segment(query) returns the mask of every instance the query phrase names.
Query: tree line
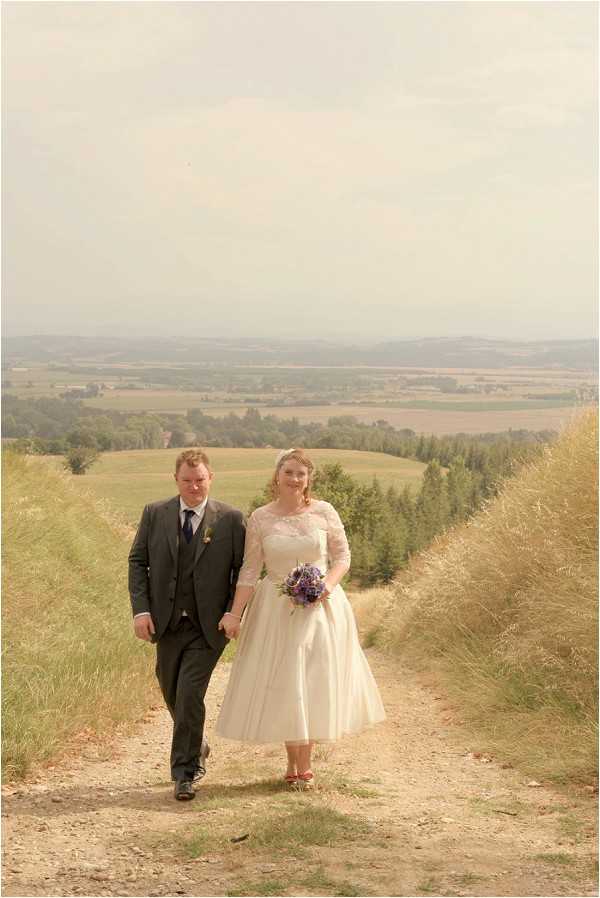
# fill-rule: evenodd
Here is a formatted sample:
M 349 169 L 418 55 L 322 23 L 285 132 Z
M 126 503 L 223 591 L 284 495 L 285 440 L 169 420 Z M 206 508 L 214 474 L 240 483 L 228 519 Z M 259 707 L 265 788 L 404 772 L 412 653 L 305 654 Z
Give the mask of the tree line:
M 9 394 L 3 398 L 2 411 L 2 437 L 19 441 L 16 447 L 33 454 L 63 454 L 72 448 L 78 447 L 94 449 L 98 451 L 113 451 L 164 447 L 163 424 L 158 417 L 150 414 L 131 414 L 114 411 L 106 412 L 89 408 L 82 401 L 45 397 L 34 399 L 21 399 Z
M 2 409 L 2 431 L 4 437 L 19 441 L 21 450 L 36 454 L 62 454 L 74 447 L 92 448 L 102 452 L 135 449 L 179 448 L 188 445 L 211 447 L 253 448 L 301 446 L 380 452 L 427 462 L 436 458 L 444 468 L 459 454 L 469 469 L 479 471 L 486 482 L 500 474 L 509 473 L 514 461 L 528 457 L 537 445 L 554 438 L 554 431 L 511 430 L 503 433 L 459 434 L 450 436 L 418 435 L 412 430 L 395 428 L 383 419 L 368 425 L 349 415 L 330 417 L 326 423 L 302 422 L 296 417 L 285 419 L 250 408 L 242 416 L 233 413 L 216 418 L 198 409 L 190 409 L 187 414 L 132 413 L 91 409 L 79 401 L 43 397 L 33 400 L 6 395 Z
M 429 461 L 419 488 L 416 492 L 406 485 L 401 491 L 391 485 L 385 492 L 375 477 L 371 485 L 361 485 L 338 465 L 326 465 L 316 473 L 314 486 L 315 494 L 333 504 L 339 512 L 347 532 L 352 554 L 352 578 L 364 587 L 392 580 L 398 570 L 406 565 L 411 555 L 427 547 L 434 538 L 450 526 L 465 520 L 481 506 L 483 497 L 474 486 L 477 476 L 465 467 L 463 458 L 457 457 L 451 464 L 445 477 L 438 460 Z

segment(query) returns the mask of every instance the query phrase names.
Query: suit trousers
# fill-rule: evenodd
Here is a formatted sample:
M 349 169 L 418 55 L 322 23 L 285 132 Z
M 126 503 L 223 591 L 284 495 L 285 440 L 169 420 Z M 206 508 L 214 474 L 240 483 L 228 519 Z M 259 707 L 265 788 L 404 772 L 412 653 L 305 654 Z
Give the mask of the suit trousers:
M 157 642 L 157 656 L 156 673 L 163 696 L 173 721 L 173 732 L 170 763 L 172 779 L 176 781 L 181 779 L 192 780 L 197 771 L 205 721 L 205 696 L 212 673 L 222 653 L 222 649 L 213 649 L 207 642 L 201 630 L 188 618 L 184 617 L 175 629 L 168 628 Z

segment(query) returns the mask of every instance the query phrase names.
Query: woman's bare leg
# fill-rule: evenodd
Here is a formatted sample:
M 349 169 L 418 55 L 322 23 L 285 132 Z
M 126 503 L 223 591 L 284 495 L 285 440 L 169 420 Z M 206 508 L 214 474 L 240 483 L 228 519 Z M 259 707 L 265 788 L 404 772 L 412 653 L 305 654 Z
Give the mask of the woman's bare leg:
M 298 754 L 300 746 L 292 743 L 285 743 L 287 755 L 287 767 L 286 776 L 296 776 L 298 772 Z
M 298 746 L 297 763 L 297 771 L 299 775 L 304 774 L 311 769 L 311 756 L 314 743 L 310 742 L 306 744 Z

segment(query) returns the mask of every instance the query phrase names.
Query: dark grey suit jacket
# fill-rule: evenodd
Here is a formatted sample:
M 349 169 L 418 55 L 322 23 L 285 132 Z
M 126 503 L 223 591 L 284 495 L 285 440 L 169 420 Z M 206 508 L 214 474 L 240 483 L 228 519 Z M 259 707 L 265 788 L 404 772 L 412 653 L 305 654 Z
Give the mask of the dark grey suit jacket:
M 230 608 L 243 558 L 245 535 L 245 522 L 241 512 L 223 503 L 209 498 L 196 543 L 194 574 L 194 586 L 198 616 L 205 638 L 214 649 L 223 648 L 227 640 L 217 626 L 224 612 Z M 177 576 L 180 500 L 178 496 L 168 500 L 151 503 L 145 507 L 129 556 L 129 589 L 133 614 L 150 611 L 156 630 L 154 642 L 163 635 L 170 621 L 175 595 Z

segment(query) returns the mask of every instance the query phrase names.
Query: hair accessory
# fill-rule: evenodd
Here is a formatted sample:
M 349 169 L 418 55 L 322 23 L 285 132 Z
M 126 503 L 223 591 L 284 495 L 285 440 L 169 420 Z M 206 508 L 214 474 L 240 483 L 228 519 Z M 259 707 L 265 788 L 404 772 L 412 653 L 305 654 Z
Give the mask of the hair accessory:
M 294 447 L 289 449 L 281 451 L 278 455 L 275 462 L 276 466 L 279 466 L 282 461 L 289 455 L 295 451 Z

